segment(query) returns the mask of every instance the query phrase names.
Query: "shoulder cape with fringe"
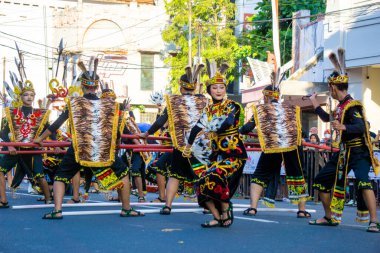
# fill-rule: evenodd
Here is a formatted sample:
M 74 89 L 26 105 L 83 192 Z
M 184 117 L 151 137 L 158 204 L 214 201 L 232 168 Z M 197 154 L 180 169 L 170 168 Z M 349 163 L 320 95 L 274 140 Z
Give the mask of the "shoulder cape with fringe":
M 207 98 L 203 96 L 187 95 L 165 95 L 166 104 L 167 108 L 170 134 L 172 141 L 174 147 L 182 152 L 185 146 L 186 146 L 187 136 L 195 125 L 199 119 L 204 109 L 207 105 Z
M 76 161 L 81 165 L 87 167 L 110 167 L 115 160 L 115 151 L 116 147 L 119 118 L 119 105 L 114 99 L 110 98 L 95 100 L 90 100 L 83 97 L 75 97 L 68 100 L 69 116 L 72 138 L 72 142 L 75 154 Z
M 300 145 L 302 140 L 301 137 L 302 132 L 301 129 L 301 124 L 300 109 L 298 106 L 286 105 L 279 103 L 271 103 L 269 104 L 257 105 L 252 107 L 254 117 L 261 147 L 264 153 L 275 153 L 286 152 L 294 150 Z

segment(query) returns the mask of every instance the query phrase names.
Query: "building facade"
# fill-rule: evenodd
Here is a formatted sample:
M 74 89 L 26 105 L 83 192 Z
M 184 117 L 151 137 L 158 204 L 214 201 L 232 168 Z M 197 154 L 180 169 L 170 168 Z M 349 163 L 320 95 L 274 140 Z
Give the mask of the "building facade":
M 15 47 L 14 40 L 23 52 L 27 76 L 31 80 L 38 91 L 37 98 L 43 98 L 49 93 L 48 86 L 49 81 L 55 76 L 57 64 L 57 47 L 62 37 L 64 44 L 64 54 L 68 61 L 67 85 L 71 84 L 80 71 L 76 69 L 76 62 L 80 59 L 87 65 L 91 57 L 99 58 L 98 74 L 103 81 L 108 83 L 115 91 L 121 100 L 130 97 L 133 105 L 145 105 L 145 114 L 152 114 L 141 118 L 145 121 L 153 122 L 156 109 L 148 100 L 152 91 L 165 90 L 168 78 L 168 68 L 163 64 L 162 54 L 165 50 L 165 45 L 161 37 L 161 33 L 168 20 L 162 0 L 154 1 L 147 0 L 133 1 L 110 0 L 100 1 L 38 0 L 16 0 L 14 1 L 0 1 L 0 42 L 2 49 L 0 53 L 3 74 L 2 79 L 9 82 L 8 71 L 18 72 L 13 61 L 17 54 Z M 61 61 L 58 71 L 58 79 L 62 78 L 63 72 L 63 65 Z M 139 111 L 136 111 L 137 120 L 140 121 Z

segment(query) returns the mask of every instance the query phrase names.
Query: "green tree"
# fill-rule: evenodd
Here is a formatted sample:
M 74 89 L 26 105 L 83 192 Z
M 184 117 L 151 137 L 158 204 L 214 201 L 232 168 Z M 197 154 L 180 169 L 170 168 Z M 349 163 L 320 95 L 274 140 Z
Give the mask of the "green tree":
M 252 21 L 254 29 L 248 32 L 244 32 L 239 38 L 239 45 L 242 45 L 235 52 L 235 57 L 246 62 L 246 57 L 253 57 L 265 61 L 267 57 L 266 51 L 270 51 L 273 52 L 272 29 L 272 22 L 267 20 L 272 20 L 272 9 L 270 0 L 263 0 L 258 3 L 255 9 L 259 11 L 247 21 Z M 279 18 L 291 18 L 293 13 L 300 10 L 310 10 L 310 14 L 313 15 L 325 12 L 326 6 L 325 1 L 317 0 L 279 0 Z M 280 21 L 280 39 L 281 61 L 283 65 L 291 59 L 292 39 L 292 19 L 288 20 Z
M 191 24 L 192 40 L 192 57 L 197 56 L 198 39 L 201 35 L 201 55 L 204 63 L 206 58 L 211 59 L 215 59 L 219 64 L 222 62 L 228 62 L 232 70 L 236 66 L 236 61 L 234 52 L 238 49 L 237 39 L 234 35 L 234 28 L 231 24 L 231 20 L 234 18 L 236 5 L 229 0 L 192 0 L 190 8 L 188 0 L 166 0 L 166 11 L 170 18 L 170 22 L 163 32 L 163 40 L 169 44 L 174 44 L 176 48 L 176 52 L 165 59 L 165 62 L 171 66 L 170 75 L 170 86 L 174 92 L 178 91 L 178 81 L 180 77 L 184 72 L 184 68 L 188 65 L 188 55 L 189 49 L 188 42 L 189 28 L 188 24 L 189 10 L 191 7 L 192 26 Z M 228 78 L 233 81 L 233 75 Z

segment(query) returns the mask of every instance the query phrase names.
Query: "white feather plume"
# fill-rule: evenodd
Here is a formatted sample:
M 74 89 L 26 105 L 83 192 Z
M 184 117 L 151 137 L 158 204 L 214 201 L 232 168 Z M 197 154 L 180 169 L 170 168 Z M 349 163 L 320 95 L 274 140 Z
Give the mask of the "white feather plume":
M 162 92 L 154 91 L 156 92 L 152 92 L 151 96 L 150 94 L 150 99 L 153 104 L 158 105 L 162 105 L 164 102 L 164 97 Z

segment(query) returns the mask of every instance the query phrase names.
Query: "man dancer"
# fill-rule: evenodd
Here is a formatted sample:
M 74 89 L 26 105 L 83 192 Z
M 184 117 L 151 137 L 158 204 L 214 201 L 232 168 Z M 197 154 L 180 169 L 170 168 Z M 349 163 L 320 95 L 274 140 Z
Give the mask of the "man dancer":
M 180 181 L 184 181 L 187 183 L 195 183 L 199 178 L 197 175 L 200 171 L 204 169 L 204 166 L 199 160 L 194 157 L 189 159 L 182 156 L 182 152 L 180 148 L 184 149 L 185 143 L 185 138 L 184 130 L 190 131 L 192 126 L 188 124 L 195 124 L 199 118 L 190 119 L 189 122 L 185 122 L 183 118 L 168 115 L 174 111 L 167 107 L 166 107 L 163 113 L 153 124 L 147 132 L 141 134 L 141 137 L 145 138 L 149 135 L 153 134 L 166 124 L 166 122 L 169 121 L 170 136 L 172 137 L 174 147 L 172 155 L 172 160 L 169 175 L 169 177 L 166 188 L 166 205 L 160 210 L 160 214 L 165 215 L 169 215 L 171 212 L 171 206 L 178 189 Z M 195 89 L 197 84 L 197 77 L 204 65 L 203 64 L 196 67 L 193 74 L 190 66 L 186 68 L 187 74 L 182 75 L 180 79 L 180 88 L 181 96 L 176 97 L 180 100 L 181 98 L 196 101 L 194 108 L 188 107 L 188 110 L 192 110 L 200 115 L 201 110 L 206 106 L 206 98 L 202 95 L 193 95 Z M 171 105 L 172 108 L 178 109 L 180 105 Z M 178 130 L 178 128 L 182 128 L 182 132 L 174 130 L 176 125 Z M 170 105 L 170 97 L 167 97 L 167 104 Z
M 99 78 L 96 74 L 97 59 L 95 62 L 94 71 L 90 72 L 86 70 L 82 62 L 77 63 L 83 72 L 81 79 L 81 86 L 84 94 L 83 97 L 72 97 L 68 102 L 67 108 L 51 126 L 39 137 L 34 141 L 39 144 L 48 136 L 55 131 L 70 117 L 70 122 L 71 132 L 73 136 L 73 144 L 68 150 L 62 161 L 54 179 L 54 195 L 55 207 L 53 211 L 44 215 L 42 219 L 62 219 L 62 202 L 65 190 L 65 184 L 68 184 L 70 179 L 78 172 L 81 166 L 99 169 L 94 172 L 98 179 L 103 179 L 103 183 L 107 182 L 107 189 L 112 190 L 117 189 L 122 203 L 120 217 L 139 216 L 145 215 L 130 207 L 130 184 L 128 174 L 128 168 L 116 154 L 116 150 L 119 116 L 119 106 L 113 98 L 109 98 L 99 99 L 95 93 L 99 86 Z
M 325 217 L 315 220 L 309 222 L 310 225 L 316 225 L 335 226 L 340 223 L 345 201 L 346 176 L 351 169 L 355 172 L 356 184 L 358 194 L 357 221 L 364 222 L 368 222 L 368 211 L 370 216 L 368 232 L 380 233 L 380 226 L 376 211 L 376 200 L 368 174 L 372 164 L 376 174 L 378 168 L 378 164 L 373 157 L 373 153 L 369 135 L 369 131 L 362 104 L 352 98 L 348 92 L 348 84 L 349 78 L 346 73 L 345 68 L 345 52 L 343 48 L 338 49 L 339 61 L 335 53 L 331 53 L 329 57 L 335 67 L 335 71 L 329 76 L 328 81 L 329 89 L 332 97 L 340 102 L 339 103 L 333 114 L 332 127 L 334 131 L 332 146 L 339 148 L 339 152 L 335 152 L 332 156 L 330 160 L 315 178 L 313 187 L 319 190 L 319 194 L 325 211 Z M 316 94 L 313 94 L 310 98 L 316 113 L 325 122 L 330 122 L 330 115 L 322 109 L 316 99 Z M 330 196 L 333 190 L 332 200 Z
M 240 129 L 240 134 L 247 134 L 257 126 L 261 148 L 264 150 L 260 157 L 256 170 L 252 176 L 250 190 L 251 206 L 242 213 L 250 217 L 256 215 L 258 202 L 264 187 L 266 187 L 275 173 L 280 173 L 281 165 L 284 160 L 286 174 L 286 178 L 288 186 L 288 197 L 295 203 L 299 205 L 298 217 L 310 217 L 310 214 L 305 210 L 306 198 L 308 197 L 307 188 L 302 169 L 302 165 L 299 152 L 299 147 L 301 144 L 300 112 L 298 107 L 287 106 L 279 104 L 277 101 L 279 97 L 279 90 L 273 85 L 269 85 L 263 89 L 264 99 L 264 105 L 260 105 L 254 108 L 254 114 L 250 120 Z M 268 204 L 274 206 L 274 199 L 269 200 L 267 197 Z M 284 118 L 278 121 L 278 117 Z

